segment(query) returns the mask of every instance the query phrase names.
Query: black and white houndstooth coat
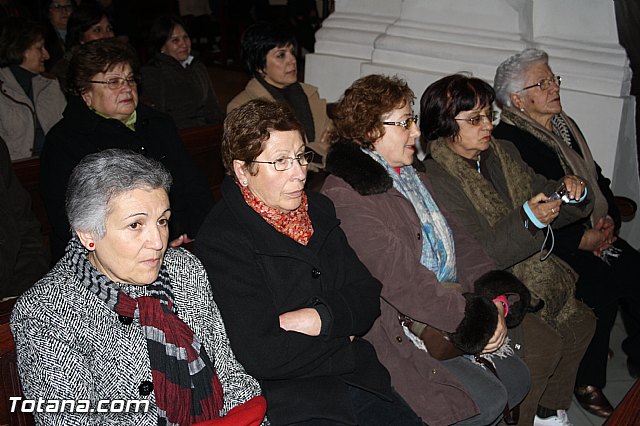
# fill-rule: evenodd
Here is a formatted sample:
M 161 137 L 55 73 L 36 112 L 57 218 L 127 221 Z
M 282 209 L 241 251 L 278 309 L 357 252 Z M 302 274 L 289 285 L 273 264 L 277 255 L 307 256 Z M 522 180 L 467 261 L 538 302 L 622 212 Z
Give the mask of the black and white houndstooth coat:
M 145 338 L 137 320 L 130 324 L 121 323 L 117 315 L 83 285 L 63 258 L 51 271 L 20 298 L 15 307 L 11 321 L 11 328 L 16 342 L 19 372 L 26 399 L 90 400 L 92 408 L 100 400 L 149 400 L 149 410 L 145 413 L 34 413 L 38 425 L 120 424 L 133 425 L 156 425 L 158 421 L 155 403 L 150 365 Z M 224 391 L 224 414 L 237 405 L 262 392 L 255 379 L 246 373 L 232 352 L 218 308 L 214 302 L 206 273 L 199 260 L 186 250 L 169 248 L 165 255 L 164 263 L 171 278 L 179 317 L 193 329 L 214 362 Z M 145 286 L 122 285 L 123 289 L 132 297 L 145 295 Z

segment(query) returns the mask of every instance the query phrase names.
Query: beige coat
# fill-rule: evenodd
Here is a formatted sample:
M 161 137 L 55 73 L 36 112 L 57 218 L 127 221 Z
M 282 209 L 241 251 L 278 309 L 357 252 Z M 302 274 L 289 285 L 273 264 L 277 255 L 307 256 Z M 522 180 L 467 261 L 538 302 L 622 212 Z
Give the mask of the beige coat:
M 40 75 L 33 78 L 33 89 L 35 104 L 31 101 L 19 84 L 8 67 L 0 68 L 0 81 L 2 81 L 0 99 L 0 136 L 5 140 L 12 160 L 24 158 L 33 156 L 33 150 L 35 130 L 35 120 L 33 114 L 35 112 L 45 134 L 62 118 L 62 113 L 66 105 L 66 101 L 57 80 L 44 77 Z

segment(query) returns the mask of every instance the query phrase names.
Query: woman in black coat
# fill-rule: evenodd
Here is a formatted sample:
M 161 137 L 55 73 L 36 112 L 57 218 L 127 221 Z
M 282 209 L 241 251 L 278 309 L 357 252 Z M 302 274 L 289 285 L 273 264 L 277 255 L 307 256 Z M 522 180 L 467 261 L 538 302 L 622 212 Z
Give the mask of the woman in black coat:
M 223 200 L 212 210 L 198 234 L 196 249 L 211 279 L 214 296 L 224 317 L 232 348 L 247 371 L 259 380 L 268 404 L 267 416 L 274 425 L 302 424 L 423 425 L 421 421 L 391 388 L 389 374 L 379 361 L 371 344 L 359 337 L 366 333 L 380 313 L 379 297 L 381 285 L 368 271 L 348 244 L 335 213 L 334 205 L 323 195 L 304 191 L 307 167 L 313 156 L 305 150 L 302 127 L 287 107 L 267 100 L 253 100 L 231 112 L 225 121 L 225 133 L 222 149 L 223 160 L 228 174 L 222 186 Z
M 213 203 L 205 178 L 197 170 L 181 141 L 175 125 L 168 116 L 138 103 L 135 75 L 137 61 L 135 51 L 115 39 L 103 39 L 90 42 L 79 46 L 71 61 L 68 80 L 70 95 L 62 118 L 47 135 L 41 158 L 41 186 L 44 203 L 52 229 L 51 244 L 54 261 L 60 258 L 70 237 L 70 228 L 65 214 L 64 203 L 66 185 L 72 170 L 85 155 L 111 148 L 129 149 L 160 161 L 171 173 L 174 183 L 170 195 L 172 218 L 170 226 L 170 240 L 173 247 L 191 241 Z

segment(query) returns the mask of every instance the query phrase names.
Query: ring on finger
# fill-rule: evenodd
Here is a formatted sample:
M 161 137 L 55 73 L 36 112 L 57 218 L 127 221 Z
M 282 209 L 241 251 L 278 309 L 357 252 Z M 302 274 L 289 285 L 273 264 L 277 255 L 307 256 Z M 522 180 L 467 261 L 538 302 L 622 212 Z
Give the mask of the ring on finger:
M 552 213 L 555 213 L 555 208 L 553 208 L 551 209 Z

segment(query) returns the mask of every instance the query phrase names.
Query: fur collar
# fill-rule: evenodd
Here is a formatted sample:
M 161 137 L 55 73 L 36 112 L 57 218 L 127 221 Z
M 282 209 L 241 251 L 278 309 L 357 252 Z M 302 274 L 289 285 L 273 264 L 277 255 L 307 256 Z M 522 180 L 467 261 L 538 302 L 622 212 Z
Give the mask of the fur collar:
M 330 173 L 342 179 L 361 195 L 365 196 L 384 193 L 393 187 L 393 181 L 384 168 L 372 158 L 363 152 L 358 144 L 349 140 L 342 139 L 333 143 L 327 156 L 325 170 Z M 413 167 L 419 172 L 425 171 L 422 163 L 414 159 Z

